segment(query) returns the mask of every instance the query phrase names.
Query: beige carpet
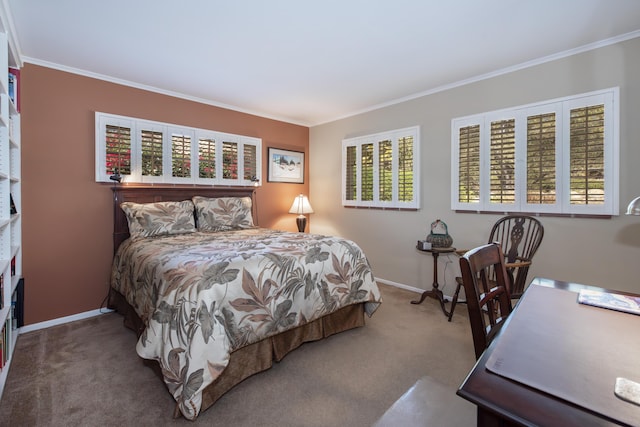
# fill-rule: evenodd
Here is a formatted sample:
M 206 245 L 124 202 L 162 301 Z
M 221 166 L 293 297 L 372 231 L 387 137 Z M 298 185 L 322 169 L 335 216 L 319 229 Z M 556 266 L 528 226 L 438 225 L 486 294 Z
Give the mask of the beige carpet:
M 414 425 L 425 425 L 426 419 L 441 419 L 443 415 L 437 402 L 467 402 L 452 396 L 474 363 L 472 340 L 465 305 L 459 307 L 450 324 L 434 299 L 427 299 L 420 305 L 409 304 L 417 294 L 381 284 L 384 302 L 372 318 L 367 318 L 364 327 L 342 333 L 319 342 L 305 344 L 271 369 L 247 379 L 228 393 L 212 407 L 201 414 L 195 424 L 223 426 L 347 426 L 351 427 L 372 426 L 404 395 L 424 376 L 436 383 L 440 399 L 425 403 L 426 411 L 440 411 L 433 417 L 422 418 Z M 0 406 L 0 424 L 10 426 L 131 426 L 194 425 L 190 421 L 172 418 L 174 402 L 164 385 L 135 353 L 135 334 L 123 326 L 121 315 L 114 313 L 20 335 Z M 437 426 L 458 427 L 460 420 L 452 421 Z

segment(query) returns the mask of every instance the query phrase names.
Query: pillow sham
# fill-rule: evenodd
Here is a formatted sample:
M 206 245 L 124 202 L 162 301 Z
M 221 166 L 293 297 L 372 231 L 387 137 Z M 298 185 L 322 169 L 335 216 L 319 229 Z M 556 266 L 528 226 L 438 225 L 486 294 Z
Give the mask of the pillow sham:
M 124 202 L 120 205 L 126 215 L 129 227 L 129 233 L 132 238 L 144 238 L 165 235 L 184 234 L 196 231 L 194 216 L 194 206 L 192 200 L 164 202 L 144 203 Z
M 239 229 L 254 228 L 252 213 L 252 201 L 250 197 L 231 197 L 209 198 L 198 196 L 192 198 L 195 207 L 198 231 L 226 231 Z

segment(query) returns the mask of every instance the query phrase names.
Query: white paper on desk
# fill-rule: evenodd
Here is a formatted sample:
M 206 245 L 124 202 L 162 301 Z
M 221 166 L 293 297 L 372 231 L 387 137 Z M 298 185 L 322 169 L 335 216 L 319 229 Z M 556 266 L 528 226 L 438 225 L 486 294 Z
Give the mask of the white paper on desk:
M 531 285 L 524 294 L 508 324 L 503 330 L 486 365 L 489 371 L 558 397 L 601 414 L 620 420 L 631 425 L 638 425 L 640 418 L 640 408 L 614 396 L 616 377 L 623 377 L 640 382 L 640 316 L 578 304 L 577 293 L 535 285 Z

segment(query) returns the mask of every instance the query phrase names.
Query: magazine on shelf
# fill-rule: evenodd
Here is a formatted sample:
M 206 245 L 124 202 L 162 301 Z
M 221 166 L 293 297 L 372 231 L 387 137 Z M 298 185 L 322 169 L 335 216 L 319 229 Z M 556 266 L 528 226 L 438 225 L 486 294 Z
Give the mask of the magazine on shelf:
M 640 296 L 632 296 L 621 294 L 592 290 L 583 289 L 579 291 L 578 301 L 579 303 L 593 306 L 615 310 L 633 314 L 640 315 Z

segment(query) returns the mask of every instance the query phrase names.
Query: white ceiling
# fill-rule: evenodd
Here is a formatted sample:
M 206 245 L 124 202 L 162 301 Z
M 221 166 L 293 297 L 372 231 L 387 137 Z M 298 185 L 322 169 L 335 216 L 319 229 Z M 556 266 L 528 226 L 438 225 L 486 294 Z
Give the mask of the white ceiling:
M 268 0 L 1 0 L 7 3 L 21 61 L 61 69 L 307 126 L 316 125 L 517 68 L 640 35 L 640 0 Z

